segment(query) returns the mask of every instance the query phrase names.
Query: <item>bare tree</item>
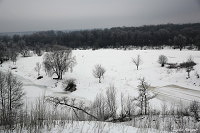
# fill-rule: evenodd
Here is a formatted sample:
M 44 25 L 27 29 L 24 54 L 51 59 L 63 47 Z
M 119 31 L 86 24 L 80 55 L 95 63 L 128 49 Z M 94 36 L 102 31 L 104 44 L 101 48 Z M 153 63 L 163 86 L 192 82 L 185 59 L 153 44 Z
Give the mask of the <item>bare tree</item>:
M 168 59 L 165 55 L 160 55 L 158 59 L 158 63 L 161 64 L 161 67 L 165 67 L 163 66 L 167 63 Z
M 86 108 L 82 107 L 78 107 L 75 103 L 75 98 L 73 101 L 72 99 L 70 100 L 69 98 L 65 97 L 61 98 L 55 97 L 47 97 L 46 99 L 47 101 L 52 103 L 56 105 L 54 106 L 62 105 L 66 106 L 72 109 L 73 109 L 74 112 L 79 111 L 80 111 L 86 114 L 92 118 L 96 120 L 98 120 L 98 118 L 89 112 Z
M 35 67 L 34 69 L 38 74 L 38 78 L 40 76 L 41 64 L 38 62 L 37 62 Z
M 26 49 L 22 49 L 21 52 L 22 56 L 25 57 L 30 57 L 31 55 L 30 54 L 30 50 L 29 52 L 28 48 L 24 48 Z
M 137 71 L 139 67 L 142 63 L 142 60 L 140 55 L 137 55 L 137 58 L 132 58 L 132 62 L 136 65 Z
M 76 61 L 75 57 L 72 56 L 72 51 L 70 50 L 63 50 L 61 51 L 56 51 L 47 53 L 44 55 L 44 59 L 43 63 L 45 68 L 45 70 L 48 74 L 52 76 L 54 74 L 55 74 L 59 77 L 56 79 L 62 79 L 62 75 L 70 69 L 72 70 L 73 66 L 75 65 Z
M 103 68 L 99 63 L 98 66 L 97 64 L 93 70 L 93 75 L 94 77 L 99 79 L 99 83 L 101 83 L 101 79 L 104 75 L 105 71 L 106 72 L 105 68 Z
M 1 114 L 0 112 L 1 118 L 0 116 L 1 121 L 1 125 L 8 125 L 12 126 L 17 118 L 20 109 L 21 111 L 23 104 L 23 98 L 24 94 L 22 90 L 22 83 L 16 79 L 11 72 L 9 72 L 5 74 L 1 72 L 0 73 L 0 100 L 1 104 L 0 106 Z
M 0 42 L 0 63 L 1 67 L 4 61 L 5 61 L 6 49 L 7 49 L 5 44 Z
M 194 101 L 190 103 L 190 110 L 192 114 L 196 121 L 200 121 L 200 116 L 199 112 L 200 110 L 200 106 L 199 102 L 195 101 Z
M 200 76 L 198 72 L 196 70 L 195 74 L 196 78 L 200 78 Z
M 104 94 L 98 94 L 95 99 L 92 106 L 94 114 L 96 114 L 96 115 L 99 120 L 103 120 L 103 122 L 106 118 L 107 119 L 108 114 L 106 114 L 106 100 L 104 96 L 102 95 Z
M 135 111 L 136 108 L 135 107 L 134 103 L 133 103 L 131 98 L 129 97 L 131 96 L 125 97 L 124 96 L 122 92 L 121 95 L 121 111 L 119 120 L 122 121 L 126 121 L 124 120 L 128 118 L 130 120 L 131 119 L 131 115 L 133 115 Z
M 113 86 L 111 86 L 107 89 L 106 94 L 106 105 L 109 116 L 111 118 L 115 119 L 116 117 L 117 112 L 117 108 L 116 93 L 116 88 Z
M 28 46 L 26 45 L 26 41 L 24 40 L 19 40 L 18 42 L 19 50 L 22 56 L 25 57 L 29 57 L 30 56 L 30 52 Z
M 139 106 L 141 110 L 141 114 L 147 115 L 148 114 L 149 104 L 149 100 L 155 97 L 154 94 L 152 97 L 149 93 L 149 89 L 150 85 L 145 81 L 145 78 L 141 78 L 139 79 L 140 83 L 138 87 L 139 91 L 139 95 L 137 99 L 139 102 Z
M 180 51 L 182 50 L 186 43 L 187 38 L 184 36 L 180 34 L 179 35 L 174 37 L 174 43 L 179 47 Z
M 12 49 L 11 51 L 10 58 L 14 65 L 15 63 L 16 65 L 17 57 L 18 53 L 16 51 Z
M 193 60 L 192 56 L 189 56 L 188 60 L 186 62 L 180 63 L 179 67 L 182 68 L 184 68 L 186 71 L 188 75 L 187 79 L 188 78 L 190 78 L 190 72 L 195 69 L 192 67 L 196 65 L 196 64 Z
M 36 45 L 35 48 L 35 53 L 39 56 L 41 56 L 43 53 L 40 46 L 38 45 Z
M 186 67 L 186 72 L 188 73 L 188 77 L 186 78 L 190 78 L 190 73 L 193 69 L 194 71 L 193 67 Z

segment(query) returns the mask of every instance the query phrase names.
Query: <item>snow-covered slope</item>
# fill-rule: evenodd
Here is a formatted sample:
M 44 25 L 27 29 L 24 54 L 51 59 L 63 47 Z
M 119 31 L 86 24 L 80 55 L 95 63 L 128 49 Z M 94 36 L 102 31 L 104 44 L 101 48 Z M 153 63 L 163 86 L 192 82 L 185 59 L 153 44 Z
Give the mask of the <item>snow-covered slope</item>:
M 72 55 L 76 56 L 77 64 L 74 68 L 72 73 L 68 72 L 62 77 L 67 78 L 75 78 L 77 83 L 77 91 L 70 93 L 70 94 L 63 92 L 62 85 L 61 81 L 54 80 L 46 75 L 43 69 L 41 73 L 44 77 L 43 79 L 37 80 L 37 74 L 34 69 L 36 62 L 42 63 L 43 57 L 34 56 L 32 57 L 25 57 L 27 58 L 20 57 L 17 62 L 17 69 L 11 71 L 19 77 L 19 79 L 23 81 L 24 85 L 24 89 L 26 93 L 28 98 L 41 96 L 42 95 L 65 96 L 75 97 L 87 101 L 92 101 L 98 93 L 105 93 L 107 87 L 113 84 L 116 88 L 118 98 L 122 92 L 125 96 L 129 95 L 133 97 L 137 95 L 138 78 L 145 77 L 148 83 L 150 83 L 153 89 L 151 90 L 155 93 L 158 93 L 157 99 L 152 100 L 154 107 L 159 106 L 159 104 L 154 104 L 164 100 L 171 102 L 169 97 L 176 98 L 178 102 L 180 99 L 195 100 L 193 99 L 199 100 L 200 88 L 200 79 L 196 78 L 195 74 L 196 70 L 200 74 L 200 51 L 193 51 L 165 50 L 123 50 L 104 49 L 100 50 L 74 50 Z M 192 56 L 197 64 L 194 71 L 191 72 L 191 79 L 186 79 L 187 74 L 185 70 L 170 70 L 164 67 L 162 68 L 157 62 L 158 58 L 160 54 L 167 55 L 169 63 L 179 63 L 187 60 L 188 56 Z M 101 84 L 97 82 L 99 81 L 93 77 L 92 72 L 93 69 L 96 64 L 101 64 L 107 70 Z M 139 53 L 143 61 L 142 65 L 140 66 L 138 71 L 135 66 L 132 62 L 132 58 L 136 58 Z M 12 66 L 12 62 L 6 62 L 0 69 L 6 71 Z M 179 89 L 183 87 L 186 89 Z

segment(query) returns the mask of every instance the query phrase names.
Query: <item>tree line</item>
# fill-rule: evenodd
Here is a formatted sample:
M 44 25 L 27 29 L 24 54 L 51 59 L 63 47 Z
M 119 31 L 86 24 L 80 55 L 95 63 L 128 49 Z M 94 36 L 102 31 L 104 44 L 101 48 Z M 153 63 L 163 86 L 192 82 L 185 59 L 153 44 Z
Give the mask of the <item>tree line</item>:
M 163 46 L 169 46 L 174 48 L 178 48 L 181 50 L 186 46 L 196 47 L 196 48 L 200 49 L 200 23 L 195 23 L 193 24 L 172 24 L 156 25 L 152 25 L 137 27 L 116 27 L 108 29 L 96 29 L 90 30 L 68 31 L 46 31 L 36 32 L 30 35 L 26 35 L 0 36 L 0 41 L 1 45 L 3 44 L 10 45 L 17 44 L 21 46 L 25 45 L 25 47 L 33 48 L 37 49 L 38 47 L 41 48 L 49 49 L 49 46 L 55 45 L 55 44 L 64 46 L 72 48 L 81 48 L 85 49 L 90 48 L 96 49 L 101 48 L 126 48 L 130 46 L 134 46 L 143 48 L 144 46 L 156 48 L 160 48 Z

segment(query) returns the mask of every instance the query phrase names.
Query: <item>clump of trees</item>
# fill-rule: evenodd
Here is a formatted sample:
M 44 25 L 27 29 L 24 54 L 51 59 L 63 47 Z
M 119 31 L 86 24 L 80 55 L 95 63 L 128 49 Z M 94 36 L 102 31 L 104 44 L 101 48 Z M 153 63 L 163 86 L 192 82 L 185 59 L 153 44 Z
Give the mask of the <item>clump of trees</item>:
M 143 47 L 160 49 L 164 46 L 162 45 L 168 46 L 182 50 L 186 46 L 191 46 L 189 47 L 200 49 L 200 23 L 196 23 L 192 24 L 174 24 L 154 25 L 135 27 L 115 27 L 108 29 L 104 29 L 84 30 L 67 32 L 63 31 L 46 31 L 36 32 L 32 34 L 20 36 L 21 35 L 7 36 L 0 36 L 0 41 L 6 44 L 12 43 L 16 43 L 20 42 L 20 43 L 34 49 L 36 45 L 45 50 L 48 51 L 52 48 L 48 47 L 56 43 L 60 45 L 72 48 L 84 48 L 82 49 L 92 48 L 96 49 L 101 48 L 127 48 L 133 46 L 139 47 L 143 50 Z M 37 49 L 37 53 L 41 53 Z
M 162 66 L 163 68 L 168 61 L 168 58 L 164 55 L 160 55 L 158 59 L 158 63 L 161 64 L 161 68 Z
M 190 78 L 190 72 L 195 69 L 193 68 L 196 64 L 193 60 L 192 56 L 190 56 L 186 62 L 180 63 L 179 67 L 180 65 L 180 69 L 181 68 L 185 69 L 188 75 L 187 79 L 188 78 Z
M 1 64 L 5 61 L 10 60 L 14 63 L 12 64 L 16 64 L 17 58 L 19 52 L 18 47 L 16 44 L 11 44 L 8 46 L 5 44 L 0 42 L 0 64 Z
M 19 117 L 19 113 L 23 106 L 23 99 L 24 93 L 22 90 L 22 82 L 20 82 L 16 77 L 15 78 L 11 72 L 7 72 L 7 73 L 0 72 L 0 125 L 8 125 L 11 127 Z
M 52 76 L 54 74 L 58 75 L 57 76 L 57 79 L 62 79 L 62 75 L 69 70 L 71 70 L 71 72 L 73 68 L 76 63 L 76 60 L 74 56 L 72 56 L 72 50 L 61 50 L 57 51 L 49 52 L 44 55 L 43 64 L 44 64 L 45 70 L 48 74 Z
M 99 79 L 99 83 L 101 83 L 101 79 L 103 78 L 104 74 L 106 71 L 104 67 L 103 67 L 99 64 L 95 65 L 95 68 L 93 70 L 93 75 L 94 77 Z
M 173 69 L 185 69 L 185 70 L 187 73 L 187 78 L 186 76 L 187 79 L 190 78 L 190 72 L 194 70 L 194 67 L 196 64 L 194 61 L 192 56 L 189 56 L 186 62 L 178 63 L 167 63 L 168 67 L 166 68 Z M 165 66 L 161 64 L 167 64 L 165 63 L 161 63 L 164 62 L 164 57 L 162 57 L 162 60 L 160 57 L 163 55 L 160 56 L 158 62 L 160 62 L 161 66 Z M 199 78 L 199 75 L 196 70 L 195 76 L 198 78 Z
M 139 66 L 142 64 L 142 60 L 140 55 L 137 55 L 137 58 L 133 58 L 132 61 L 135 65 L 138 71 Z

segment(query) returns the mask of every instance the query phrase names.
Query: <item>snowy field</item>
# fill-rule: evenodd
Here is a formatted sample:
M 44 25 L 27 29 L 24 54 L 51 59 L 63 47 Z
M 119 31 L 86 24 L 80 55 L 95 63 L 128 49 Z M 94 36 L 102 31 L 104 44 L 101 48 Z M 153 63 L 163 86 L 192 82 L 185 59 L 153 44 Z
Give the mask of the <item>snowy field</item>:
M 88 121 L 70 121 L 66 123 L 65 122 L 65 126 L 59 126 L 55 125 L 55 126 L 50 128 L 50 129 L 46 127 L 39 132 L 44 133 L 160 133 L 160 131 L 153 129 L 148 129 L 150 128 L 143 129 L 135 128 L 132 126 L 125 125 L 113 123 L 104 122 Z M 21 131 L 24 133 L 29 133 L 29 131 L 25 130 Z M 16 133 L 18 132 L 14 130 L 14 133 L 16 132 Z M 168 133 L 163 131 L 162 133 Z
M 23 82 L 24 86 L 24 91 L 26 92 L 26 96 L 28 100 L 41 96 L 45 95 L 56 96 L 60 97 L 64 96 L 76 98 L 85 102 L 93 101 L 97 94 L 101 93 L 105 93 L 107 87 L 111 85 L 115 86 L 117 92 L 117 96 L 120 97 L 121 95 L 134 97 L 138 96 L 137 87 L 139 83 L 138 79 L 144 77 L 151 86 L 151 91 L 157 95 L 156 99 L 151 100 L 151 106 L 158 109 L 163 102 L 168 103 L 174 103 L 182 101 L 185 102 L 189 102 L 193 100 L 200 100 L 200 79 L 196 78 L 195 73 L 200 73 L 200 51 L 189 51 L 183 50 L 183 51 L 168 49 L 170 50 L 123 50 L 104 49 L 100 50 L 74 50 L 73 54 L 76 58 L 77 63 L 72 72 L 67 72 L 62 78 L 75 78 L 77 85 L 77 91 L 70 93 L 63 92 L 62 81 L 53 80 L 52 77 L 48 77 L 42 69 L 41 73 L 44 77 L 43 79 L 37 80 L 37 72 L 33 71 L 37 61 L 38 62 L 42 63 L 43 57 L 33 55 L 32 57 L 19 57 L 16 65 L 17 69 L 11 71 Z M 187 79 L 186 80 L 187 74 L 184 69 L 178 71 L 174 69 L 168 69 L 165 67 L 161 67 L 157 61 L 160 54 L 167 55 L 169 63 L 179 63 L 187 61 L 188 57 L 192 56 L 194 60 L 197 64 L 194 68 L 196 69 L 191 72 L 191 78 Z M 98 79 L 94 78 L 92 74 L 93 69 L 96 64 L 101 64 L 106 70 L 105 76 L 102 80 L 102 83 L 98 83 Z M 132 58 L 136 58 L 138 54 L 141 56 L 143 62 L 141 66 L 139 66 L 139 70 L 136 70 L 136 66 L 132 63 Z M 10 70 L 13 66 L 12 62 L 5 62 L 0 69 L 4 71 Z

